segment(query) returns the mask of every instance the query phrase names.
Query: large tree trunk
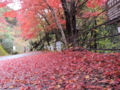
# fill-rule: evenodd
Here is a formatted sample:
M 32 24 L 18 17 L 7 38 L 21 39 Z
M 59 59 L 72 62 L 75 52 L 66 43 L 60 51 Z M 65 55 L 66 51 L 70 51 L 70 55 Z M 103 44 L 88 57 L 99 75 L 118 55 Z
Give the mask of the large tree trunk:
M 76 22 L 75 9 L 75 0 L 71 0 L 70 15 L 71 17 L 71 27 L 73 40 L 72 41 L 73 47 L 77 46 L 76 45 L 76 33 L 77 35 L 76 26 Z
M 61 0 L 62 6 L 63 8 L 66 21 L 66 29 L 67 33 L 68 37 L 67 35 L 68 39 L 72 34 L 71 33 L 71 24 L 70 15 L 70 11 L 67 4 L 66 0 Z M 69 42 L 69 39 L 68 40 Z
M 76 45 L 76 33 L 77 35 L 76 26 L 76 22 L 75 9 L 75 0 L 71 0 L 68 2 L 65 1 L 67 0 L 61 0 L 62 5 L 64 12 L 64 13 L 66 20 L 66 28 L 68 36 L 68 40 L 70 44 L 71 42 L 75 48 Z M 70 37 L 71 37 L 71 38 L 70 39 Z

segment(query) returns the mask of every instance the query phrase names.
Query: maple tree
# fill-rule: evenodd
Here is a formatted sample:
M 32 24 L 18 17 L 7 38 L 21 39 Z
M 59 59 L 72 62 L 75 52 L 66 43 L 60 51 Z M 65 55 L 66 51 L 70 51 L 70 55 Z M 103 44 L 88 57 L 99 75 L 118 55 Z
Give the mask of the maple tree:
M 15 59 L 0 61 L 0 88 L 3 89 L 9 89 L 24 90 L 28 89 L 35 90 L 44 90 L 42 89 L 55 90 L 59 89 L 62 90 L 87 90 L 118 90 L 120 87 L 120 55 L 119 53 L 109 54 L 104 54 L 96 53 L 84 50 L 80 47 L 79 50 L 68 50 L 61 52 L 49 53 L 41 55 L 31 55 L 30 57 L 26 57 Z M 22 30 L 22 35 L 23 37 L 27 37 L 27 39 L 34 37 L 39 34 L 39 32 L 44 30 L 45 34 L 50 31 L 53 30 L 58 30 L 60 29 L 67 33 L 66 36 L 73 35 L 77 33 L 75 24 L 76 23 L 75 18 L 77 17 L 86 19 L 89 21 L 88 25 L 91 21 L 88 20 L 92 20 L 95 17 L 101 12 L 101 8 L 106 0 L 83 0 L 82 4 L 79 0 L 76 0 L 77 3 L 74 2 L 74 0 L 60 0 L 62 1 L 54 0 L 45 0 L 47 1 L 41 0 L 23 0 L 22 6 L 23 4 L 23 6 L 21 10 L 16 11 L 17 14 L 9 14 L 14 16 L 15 17 L 14 15 L 18 15 L 17 18 L 20 22 L 19 22 L 23 31 Z M 91 11 L 95 7 L 100 9 L 100 12 L 95 12 L 97 11 L 87 13 L 88 8 L 84 9 L 79 13 L 80 9 L 81 10 L 80 6 L 84 4 L 88 6 Z M 74 10 L 72 11 L 72 7 L 76 7 L 74 6 L 77 5 L 77 10 L 76 14 L 72 13 L 72 15 L 70 12 L 74 12 Z M 63 6 L 67 4 L 67 8 Z M 66 9 L 68 9 L 68 11 L 66 14 Z M 96 7 L 96 5 L 98 6 L 99 5 L 101 7 Z M 5 13 L 4 16 L 8 16 Z M 71 18 L 66 18 L 68 17 L 73 17 Z M 81 23 L 82 20 L 79 19 Z M 87 28 L 89 27 L 86 24 Z M 82 27 L 82 28 L 86 28 L 86 27 Z M 68 28 L 70 28 L 70 32 L 69 30 Z M 84 25 L 83 23 L 81 26 Z M 90 28 L 92 25 L 89 26 Z
M 2 46 L 9 54 L 13 54 L 13 52 L 16 52 L 20 53 L 24 52 L 24 48 L 28 49 L 25 51 L 28 51 L 29 45 L 28 41 L 24 42 L 26 41 L 21 37 L 20 38 L 21 30 L 19 26 L 18 24 L 17 26 L 17 22 L 16 18 L 12 17 L 10 17 L 11 16 L 13 16 L 9 14 L 11 14 L 11 11 L 14 17 L 14 14 L 16 12 L 7 7 L 2 7 L 4 8 L 0 8 L 0 22 L 1 20 L 0 25 L 0 43 Z M 13 46 L 17 47 L 16 48 L 16 50 L 13 50 Z M 4 16 L 6 15 L 10 15 L 9 16 L 8 18 L 8 16 Z M 7 12 L 4 14 L 2 13 Z
M 66 44 L 70 42 L 71 44 L 71 42 L 75 43 L 75 39 L 77 38 L 73 38 L 67 40 L 66 38 L 70 37 L 70 36 L 74 37 L 75 34 L 77 34 L 76 23 L 76 18 L 77 16 L 81 17 L 81 15 L 78 15 L 78 14 L 83 6 L 86 5 L 86 6 L 91 8 L 98 7 L 102 7 L 107 0 L 81 0 L 83 1 L 77 0 L 50 0 L 52 1 L 44 0 L 37 0 L 33 1 L 29 0 L 19 0 L 23 3 L 21 3 L 22 7 L 21 10 L 16 11 L 17 14 L 16 13 L 11 11 L 10 17 L 15 17 L 17 15 L 17 18 L 19 22 L 20 20 L 21 27 L 23 31 L 22 34 L 23 37 L 27 37 L 27 39 L 37 36 L 40 31 L 42 30 L 49 31 L 46 29 L 50 29 L 53 30 L 55 28 L 59 29 L 61 33 L 64 43 Z M 95 16 L 99 13 L 95 12 L 97 13 L 92 12 L 91 15 Z M 10 15 L 6 14 L 10 12 L 7 12 L 3 15 L 8 16 Z M 41 26 L 42 26 L 42 28 L 38 27 Z M 64 27 L 66 24 L 66 28 Z M 67 34 L 65 33 L 63 32 L 67 32 Z M 85 12 L 84 15 L 86 14 L 87 15 Z M 66 31 L 63 30 L 66 29 Z M 60 10 L 60 14 L 59 12 Z

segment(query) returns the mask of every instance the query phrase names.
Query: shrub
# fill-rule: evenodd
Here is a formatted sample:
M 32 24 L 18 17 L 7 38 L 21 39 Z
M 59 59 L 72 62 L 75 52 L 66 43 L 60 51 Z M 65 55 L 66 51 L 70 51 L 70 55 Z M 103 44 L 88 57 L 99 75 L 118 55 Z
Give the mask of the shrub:
M 8 55 L 8 53 L 4 50 L 2 46 L 0 44 L 0 56 Z
M 13 40 L 9 39 L 5 39 L 2 41 L 2 45 L 5 50 L 9 53 L 12 53 L 13 49 Z

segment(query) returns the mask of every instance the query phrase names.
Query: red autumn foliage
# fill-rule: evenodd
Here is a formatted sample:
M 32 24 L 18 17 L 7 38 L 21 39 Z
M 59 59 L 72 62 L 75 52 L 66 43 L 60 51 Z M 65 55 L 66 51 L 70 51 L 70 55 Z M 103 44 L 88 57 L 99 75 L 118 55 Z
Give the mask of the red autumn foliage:
M 16 17 L 16 15 L 22 30 L 23 30 L 22 35 L 24 37 L 29 39 L 34 37 L 42 30 L 44 30 L 46 32 L 50 31 L 54 29 L 58 29 L 57 24 L 56 26 L 55 18 L 52 14 L 51 9 L 50 11 L 50 7 L 56 12 L 58 19 L 60 23 L 61 25 L 62 23 L 62 28 L 65 29 L 66 24 L 63 8 L 61 4 L 61 0 L 21 0 L 22 4 L 21 2 L 21 9 L 17 11 L 15 12 L 16 11 L 11 11 L 4 13 L 4 16 L 7 17 L 12 17 L 12 18 Z M 98 7 L 102 7 L 106 1 L 107 0 L 88 0 L 88 3 L 87 1 L 86 6 L 91 8 Z M 94 16 L 98 15 L 97 14 L 97 12 L 94 12 L 89 15 L 85 13 L 84 15 L 83 13 L 83 17 Z M 79 0 L 72 0 L 75 1 L 78 6 L 82 4 L 82 2 L 86 1 L 87 0 L 82 0 L 80 3 Z M 43 29 L 44 28 L 37 29 L 38 33 L 37 31 L 36 33 L 36 27 L 38 27 L 41 26 L 45 28 Z M 64 0 L 67 2 L 72 1 L 68 0 Z M 4 0 L 8 3 L 9 0 Z M 78 7 L 76 10 L 79 10 Z M 76 11 L 78 12 L 80 11 Z M 17 14 L 15 13 L 17 12 Z
M 54 8 L 55 7 L 59 8 L 57 7 L 59 7 L 61 3 L 60 0 L 47 0 L 48 4 L 52 7 Z M 53 4 L 53 2 L 54 2 L 54 3 Z
M 92 12 L 89 12 L 85 13 L 83 14 L 85 15 L 81 16 L 87 18 L 96 16 L 100 13 L 99 12 L 95 12 L 91 13 Z
M 88 0 L 87 6 L 91 8 L 95 8 L 97 6 L 104 6 L 104 4 L 108 1 L 106 0 Z
M 8 4 L 6 2 L 0 2 L 0 8 L 4 7 Z
M 8 17 L 15 18 L 17 16 L 17 12 L 13 10 L 12 11 L 8 11 L 3 14 L 5 16 L 3 17 Z
M 120 86 L 120 53 L 108 54 L 104 54 L 96 53 L 84 50 L 79 51 L 67 50 L 66 51 L 60 52 L 50 53 L 39 55 L 35 55 L 27 57 L 20 58 L 1 61 L 0 62 L 0 88 L 3 90 L 5 89 L 10 90 L 10 89 L 15 90 L 119 90 Z

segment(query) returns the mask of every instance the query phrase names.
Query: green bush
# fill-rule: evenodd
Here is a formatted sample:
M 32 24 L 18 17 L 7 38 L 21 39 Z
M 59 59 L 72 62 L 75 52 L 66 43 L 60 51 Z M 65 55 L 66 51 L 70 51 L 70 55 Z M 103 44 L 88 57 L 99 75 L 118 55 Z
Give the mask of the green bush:
M 13 51 L 13 40 L 9 39 L 5 39 L 2 41 L 2 45 L 5 50 L 9 53 L 12 53 Z
M 2 46 L 0 44 L 0 56 L 4 56 L 9 54 L 4 50 Z

